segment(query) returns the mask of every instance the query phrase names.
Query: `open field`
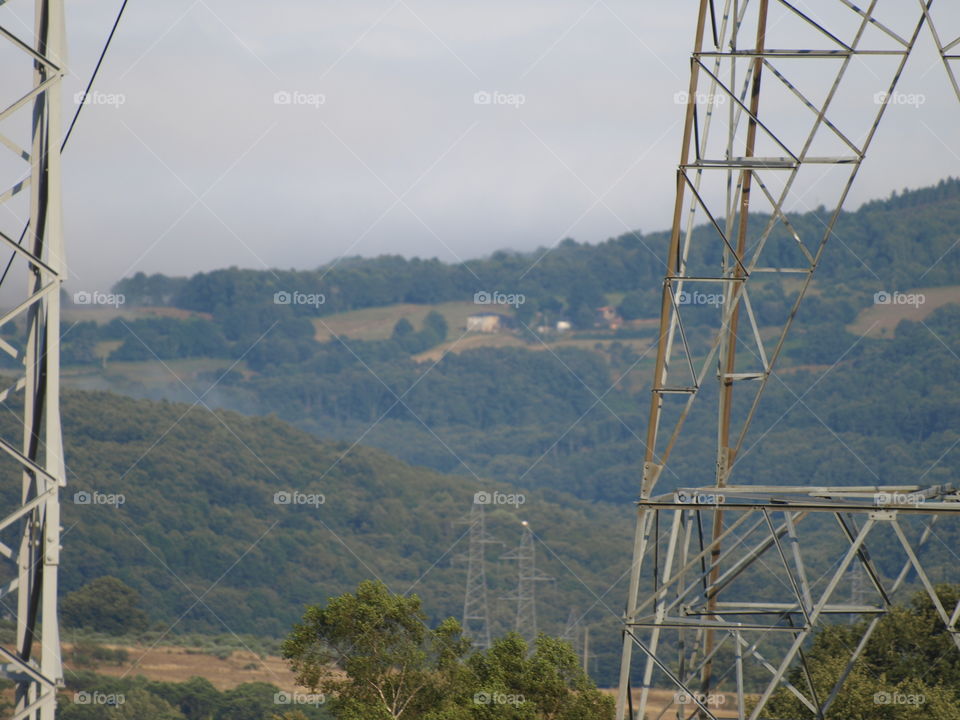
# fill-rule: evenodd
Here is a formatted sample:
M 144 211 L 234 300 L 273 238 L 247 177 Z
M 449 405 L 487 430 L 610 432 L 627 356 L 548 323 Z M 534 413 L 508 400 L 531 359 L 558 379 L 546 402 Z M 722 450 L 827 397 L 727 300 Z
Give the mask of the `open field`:
M 106 324 L 116 318 L 131 319 L 140 319 L 150 317 L 168 317 L 182 319 L 193 317 L 212 318 L 211 314 L 190 311 L 171 307 L 127 307 L 122 304 L 118 307 L 98 305 L 81 305 L 65 304 L 62 311 L 63 321 L 68 323 L 94 321 L 99 324 Z
M 125 649 L 129 654 L 129 660 L 121 665 L 102 661 L 94 666 L 77 667 L 67 659 L 64 664 L 68 678 L 71 670 L 93 670 L 99 674 L 116 677 L 143 675 L 153 681 L 184 682 L 195 676 L 204 677 L 220 690 L 226 690 L 248 682 L 265 682 L 273 684 L 283 690 L 292 691 L 296 689 L 293 675 L 283 658 L 269 655 L 262 659 L 255 653 L 243 650 L 234 652 L 224 660 L 201 649 L 170 646 L 124 646 L 106 644 L 110 649 Z M 68 644 L 64 646 L 66 659 L 72 646 Z
M 73 388 L 88 390 L 100 390 L 133 387 L 144 389 L 166 387 L 172 383 L 178 385 L 182 382 L 192 387 L 192 383 L 200 373 L 224 370 L 232 365 L 234 361 L 224 358 L 188 358 L 162 361 L 154 360 L 139 362 L 106 362 L 105 366 L 69 366 L 64 368 L 62 375 L 64 384 Z M 233 368 L 234 371 L 246 373 L 244 364 L 240 363 Z M 204 390 L 211 384 L 207 381 L 200 390 Z
M 380 340 L 389 338 L 397 321 L 404 318 L 410 321 L 417 330 L 422 328 L 424 318 L 430 311 L 435 311 L 443 315 L 448 324 L 450 336 L 458 336 L 466 327 L 467 317 L 474 314 L 496 312 L 508 316 L 512 313 L 509 307 L 490 305 L 478 305 L 472 302 L 450 302 L 434 305 L 402 304 L 362 309 L 315 319 L 316 333 L 315 338 L 321 342 L 328 341 L 335 335 L 364 340 Z
M 574 347 L 594 352 L 599 344 L 603 349 L 614 342 L 632 348 L 634 352 L 652 357 L 651 348 L 652 339 L 612 339 L 606 340 L 579 338 L 575 334 L 560 336 L 556 339 L 545 339 L 544 343 L 536 342 L 525 342 L 520 336 L 506 332 L 502 333 L 472 333 L 462 337 L 458 337 L 412 357 L 417 362 L 435 362 L 448 352 L 459 353 L 484 347 L 519 347 L 534 351 L 540 351 L 565 347 Z
M 680 717 L 681 710 L 685 711 L 681 717 L 687 717 L 698 707 L 692 702 L 684 706 L 675 703 L 676 693 L 671 690 L 652 689 L 649 694 L 647 710 L 647 718 L 671 718 Z M 737 718 L 735 694 L 724 694 L 718 693 L 714 696 L 715 702 L 710 703 L 708 707 L 717 718 Z M 637 688 L 632 691 L 634 708 L 639 708 L 641 691 Z M 603 689 L 602 692 L 615 696 L 616 689 Z M 668 712 L 669 708 L 673 708 L 673 712 Z
M 894 336 L 896 326 L 902 320 L 919 321 L 923 320 L 938 308 L 950 303 L 960 303 L 960 285 L 931 288 L 923 288 L 901 291 L 905 294 L 924 295 L 924 302 L 920 304 L 875 304 L 861 311 L 853 323 L 847 326 L 848 331 L 857 335 L 866 335 L 873 338 L 889 338 Z

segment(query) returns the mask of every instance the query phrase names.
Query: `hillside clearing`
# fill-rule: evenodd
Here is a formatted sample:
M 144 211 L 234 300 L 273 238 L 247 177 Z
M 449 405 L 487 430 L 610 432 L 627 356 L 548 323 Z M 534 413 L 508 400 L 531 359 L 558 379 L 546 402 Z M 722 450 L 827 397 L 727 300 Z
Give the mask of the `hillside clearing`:
M 874 304 L 861 311 L 857 317 L 846 329 L 853 334 L 875 338 L 893 338 L 896 327 L 903 319 L 915 322 L 924 320 L 937 309 L 947 304 L 960 302 L 960 285 L 932 288 L 921 288 L 901 291 L 905 294 L 924 295 L 923 304 Z

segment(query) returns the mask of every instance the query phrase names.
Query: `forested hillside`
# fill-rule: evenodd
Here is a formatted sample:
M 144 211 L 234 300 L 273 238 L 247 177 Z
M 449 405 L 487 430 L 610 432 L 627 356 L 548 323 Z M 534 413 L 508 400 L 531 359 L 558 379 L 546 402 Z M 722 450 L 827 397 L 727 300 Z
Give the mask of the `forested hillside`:
M 478 292 L 524 293 L 526 301 L 519 309 L 524 320 L 542 311 L 575 320 L 606 302 L 607 293 L 640 294 L 626 300 L 629 315 L 645 312 L 644 300 L 660 290 L 667 234 L 634 232 L 596 244 L 565 240 L 554 248 L 542 248 L 531 253 L 498 252 L 487 258 L 455 264 L 393 256 L 370 259 L 347 258 L 312 271 L 227 269 L 197 274 L 188 279 L 139 274 L 118 283 L 114 289 L 135 304 L 165 305 L 211 314 L 226 326 L 265 320 L 249 313 L 252 307 L 271 308 L 276 292 L 322 293 L 325 302 L 317 305 L 291 303 L 282 309 L 273 308 L 273 317 L 280 317 L 279 309 L 304 317 L 329 315 L 349 310 L 400 303 L 434 303 L 470 299 Z M 836 226 L 831 254 L 818 271 L 820 278 L 847 283 L 863 278 L 892 287 L 913 286 L 922 274 L 925 285 L 955 284 L 960 270 L 960 256 L 948 253 L 956 239 L 956 228 L 960 222 L 960 180 L 950 179 L 930 188 L 904 192 L 842 214 Z M 800 235 L 812 240 L 822 235 L 828 211 L 822 208 L 790 218 Z M 774 266 L 790 266 L 793 257 L 786 243 L 780 257 L 770 259 Z M 763 228 L 766 219 L 758 214 L 750 226 L 755 234 Z M 712 230 L 702 226 L 697 232 L 713 241 Z M 712 243 L 719 266 L 720 243 Z
M 403 258 L 350 259 L 311 272 L 224 270 L 182 278 L 134 276 L 116 285 L 130 306 L 146 303 L 175 307 L 180 316 L 118 317 L 99 325 L 91 319 L 69 326 L 63 350 L 81 385 L 159 399 L 195 400 L 256 415 L 275 414 L 320 438 L 379 447 L 406 461 L 469 477 L 475 474 L 501 483 L 562 489 L 585 499 L 624 503 L 636 497 L 655 329 L 641 320 L 657 315 L 664 234 L 632 234 L 594 245 L 565 241 L 552 251 L 529 254 L 501 253 L 460 266 Z M 875 294 L 956 283 L 960 275 L 955 229 L 960 223 L 960 181 L 949 180 L 929 189 L 906 192 L 842 215 L 811 294 L 804 304 L 747 446 L 765 438 L 740 461 L 744 474 L 790 452 L 783 471 L 799 483 L 827 477 L 869 482 L 891 477 L 888 462 L 860 462 L 856 456 L 887 457 L 909 469 L 939 456 L 937 437 L 949 439 L 951 411 L 941 404 L 919 418 L 928 390 L 909 381 L 919 363 L 936 364 L 924 377 L 951 385 L 956 313 L 947 309 L 895 329 L 898 307 L 875 305 Z M 467 300 L 477 291 L 525 293 L 525 302 L 503 310 L 510 327 L 499 335 L 515 345 L 459 351 L 475 338 L 433 311 L 416 327 L 401 319 L 388 337 L 372 339 L 328 332 L 341 311 L 376 305 Z M 753 292 L 752 301 L 761 327 L 773 326 L 785 313 L 796 292 L 795 280 L 773 278 Z M 709 451 L 692 442 L 675 455 L 665 481 L 676 482 Z M 625 322 L 618 330 L 597 326 L 594 307 L 616 303 Z M 796 216 L 795 225 L 806 236 L 823 231 L 823 211 Z M 567 317 L 576 329 L 565 343 L 538 328 Z M 690 418 L 689 439 L 709 433 L 710 412 Z M 860 329 L 883 328 L 862 338 L 847 329 L 863 308 L 871 308 Z M 707 335 L 693 317 L 688 339 L 695 351 L 702 351 Z M 277 292 L 314 297 L 314 303 L 274 302 Z M 809 440 L 784 444 L 774 441 L 802 431 Z M 420 354 L 434 346 L 448 352 L 425 359 Z M 949 453 L 937 468 L 953 468 Z M 710 389 L 700 406 L 710 407 Z
M 560 635 L 572 608 L 596 628 L 594 673 L 611 683 L 617 655 L 616 618 L 621 610 L 649 397 L 651 318 L 656 310 L 664 235 L 633 234 L 595 246 L 566 242 L 541 258 L 505 253 L 462 267 L 393 258 L 354 260 L 307 273 L 225 270 L 184 279 L 137 276 L 117 285 L 129 304 L 161 305 L 167 314 L 103 313 L 64 326 L 67 382 L 153 399 L 133 399 L 102 392 L 67 392 L 64 406 L 70 495 L 124 496 L 123 505 L 70 503 L 65 510 L 64 591 L 71 591 L 97 576 L 114 575 L 138 589 L 155 627 L 282 636 L 305 605 L 351 589 L 364 579 L 380 576 L 393 590 L 420 592 L 432 619 L 461 614 L 465 517 L 477 491 L 521 492 L 524 505 L 489 507 L 489 530 L 503 545 L 490 548 L 491 599 L 507 594 L 515 582 L 514 567 L 496 558 L 519 541 L 519 521 L 528 519 L 538 536 L 540 565 L 553 580 L 538 587 L 542 629 Z M 864 338 L 847 329 L 859 311 L 872 306 L 876 292 L 949 285 L 960 277 L 955 243 L 960 214 L 960 182 L 950 181 L 928 190 L 906 193 L 844 215 L 817 285 L 800 318 L 734 471 L 739 483 L 760 480 L 789 484 L 900 484 L 954 481 L 958 467 L 960 308 L 950 306 Z M 457 351 L 465 334 L 430 303 L 468 299 L 481 290 L 527 294 L 526 302 L 502 311 L 511 346 Z M 663 488 L 712 482 L 692 469 L 711 463 L 712 401 L 716 392 L 708 386 L 663 477 Z M 421 303 L 420 321 L 400 320 L 382 337 L 317 332 L 342 311 L 398 303 Z M 754 296 L 760 323 L 784 311 L 797 288 L 773 279 Z M 597 326 L 595 307 L 617 305 L 626 323 L 618 329 Z M 566 340 L 535 328 L 565 318 L 575 327 Z M 326 296 L 322 304 L 274 301 L 284 291 Z M 511 604 L 495 601 L 497 630 L 509 628 Z M 285 504 L 277 493 L 296 493 L 304 504 Z M 704 339 L 693 327 L 691 346 L 701 349 Z M 452 351 L 429 358 L 422 353 L 436 347 Z M 812 212 L 803 219 L 813 227 L 823 218 Z
M 454 477 L 407 465 L 379 451 L 321 442 L 275 418 L 253 418 L 186 405 L 135 400 L 103 393 L 69 392 L 64 401 L 64 433 L 67 440 L 68 484 L 63 513 L 65 532 L 61 587 L 66 594 L 92 579 L 109 574 L 139 590 L 152 628 L 172 632 L 249 633 L 282 638 L 307 604 L 323 602 L 369 578 L 382 578 L 395 592 L 420 594 L 433 621 L 461 614 L 466 567 L 459 557 L 466 552 L 466 525 L 457 523 L 469 514 L 476 492 L 512 492 L 510 488 L 485 479 Z M 560 635 L 572 607 L 589 621 L 612 625 L 624 591 L 612 588 L 627 561 L 632 508 L 580 503 L 562 492 L 547 489 L 526 492 L 521 503 L 487 506 L 487 529 L 502 544 L 489 547 L 491 602 L 500 632 L 510 629 L 515 605 L 497 599 L 516 588 L 516 565 L 498 557 L 520 543 L 521 520 L 529 521 L 538 537 L 541 566 L 554 580 L 539 589 L 542 630 Z M 597 644 L 604 666 L 613 661 L 615 634 Z M 2 491 L 17 492 L 9 482 Z

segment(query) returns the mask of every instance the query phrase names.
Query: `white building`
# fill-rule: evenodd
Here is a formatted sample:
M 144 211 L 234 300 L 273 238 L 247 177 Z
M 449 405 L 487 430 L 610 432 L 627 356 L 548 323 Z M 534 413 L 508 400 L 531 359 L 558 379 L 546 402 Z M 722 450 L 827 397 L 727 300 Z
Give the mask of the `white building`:
M 483 314 L 468 316 L 466 328 L 468 332 L 495 333 L 501 329 L 501 315 L 494 313 Z

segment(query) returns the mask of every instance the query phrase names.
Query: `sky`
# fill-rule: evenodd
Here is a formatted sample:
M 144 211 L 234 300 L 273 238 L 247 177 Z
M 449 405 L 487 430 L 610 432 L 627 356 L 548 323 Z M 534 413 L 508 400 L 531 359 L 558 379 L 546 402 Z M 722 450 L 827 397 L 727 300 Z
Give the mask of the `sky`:
M 71 288 L 102 289 L 135 272 L 187 275 L 220 267 L 311 268 L 345 255 L 402 254 L 458 262 L 504 249 L 526 250 L 554 245 L 567 236 L 593 243 L 635 229 L 652 232 L 669 226 L 683 117 L 675 94 L 686 88 L 697 4 L 694 0 L 522 0 L 450 3 L 437 0 L 271 0 L 171 0 L 162 3 L 131 0 L 96 86 L 64 156 L 64 201 Z M 925 94 L 924 106 L 892 106 L 849 202 L 850 207 L 900 188 L 924 186 L 959 171 L 957 105 L 926 34 L 899 87 Z M 73 0 L 66 5 L 71 69 L 64 89 L 67 107 L 86 82 L 120 2 Z

